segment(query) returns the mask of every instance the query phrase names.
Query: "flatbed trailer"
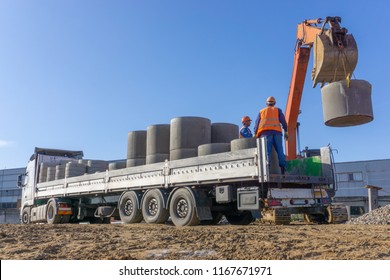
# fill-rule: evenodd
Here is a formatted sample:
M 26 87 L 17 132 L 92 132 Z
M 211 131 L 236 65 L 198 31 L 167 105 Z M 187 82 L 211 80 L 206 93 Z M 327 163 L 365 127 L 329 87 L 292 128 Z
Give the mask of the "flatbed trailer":
M 354 126 L 372 121 L 371 86 L 366 80 L 351 80 L 357 61 L 357 44 L 346 28 L 340 26 L 341 18 L 336 16 L 302 21 L 298 24 L 292 77 L 285 112 L 288 129 L 286 145 L 286 155 L 288 160 L 287 173 L 283 175 L 267 163 L 264 139 L 258 139 L 255 148 L 234 151 L 113 170 L 106 170 L 91 174 L 69 174 L 56 180 L 39 180 L 45 169 L 40 167 L 41 163 L 60 164 L 64 161 L 81 161 L 82 152 L 45 149 L 37 149 L 28 164 L 25 183 L 20 177 L 19 184 L 22 188 L 21 219 L 22 223 L 38 222 L 61 223 L 88 221 L 92 223 L 109 223 L 112 216 L 126 223 L 138 223 L 143 220 L 148 223 L 164 223 L 170 218 L 176 226 L 218 223 L 223 215 L 232 224 L 250 224 L 256 217 L 265 223 L 288 224 L 292 214 L 303 214 L 306 222 L 339 223 L 347 220 L 348 216 L 345 207 L 331 203 L 336 190 L 330 147 L 321 148 L 317 155 L 301 159 L 296 147 L 300 106 L 312 46 L 315 64 L 312 71 L 313 86 L 321 83 L 325 124 L 331 126 Z M 185 152 L 187 148 L 194 154 L 199 145 L 211 143 L 218 144 L 210 139 L 201 139 L 197 145 L 183 145 L 174 137 L 169 146 L 169 157 L 175 159 L 174 152 Z M 186 125 L 179 118 L 173 122 L 178 136 Z M 182 139 L 196 139 L 203 133 L 194 133 L 188 130 Z M 136 163 L 138 159 L 135 155 L 126 158 Z M 198 128 L 203 124 L 195 122 Z
M 267 164 L 265 143 L 263 139 L 257 139 L 256 147 L 248 149 L 169 161 L 115 170 L 111 170 L 39 183 L 40 166 L 42 162 L 58 163 L 66 161 L 79 161 L 83 152 L 45 149 L 36 148 L 35 152 L 27 166 L 27 171 L 23 185 L 21 215 L 21 222 L 26 224 L 42 222 L 53 223 L 73 223 L 87 221 L 91 223 L 109 223 L 112 217 L 119 219 L 124 223 L 138 223 L 142 221 L 149 223 L 164 223 L 170 218 L 176 226 L 189 226 L 201 224 L 217 224 L 224 215 L 231 224 L 248 224 L 258 218 L 265 222 L 280 224 L 289 224 L 291 214 L 298 213 L 304 214 L 307 221 L 326 222 L 330 223 L 345 221 L 347 212 L 337 213 L 332 206 L 331 197 L 334 193 L 333 172 L 329 146 L 321 149 L 321 153 L 316 158 L 317 176 L 312 176 L 301 170 L 290 170 L 289 174 L 270 174 L 272 167 Z M 305 161 L 312 162 L 311 158 L 301 159 L 301 165 L 305 166 Z

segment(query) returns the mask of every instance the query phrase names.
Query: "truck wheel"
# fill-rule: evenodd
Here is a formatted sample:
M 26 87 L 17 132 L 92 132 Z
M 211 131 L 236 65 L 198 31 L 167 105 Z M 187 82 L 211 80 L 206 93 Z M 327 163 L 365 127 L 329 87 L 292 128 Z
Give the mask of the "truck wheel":
M 254 221 L 254 219 L 251 212 L 249 211 L 243 211 L 243 212 L 235 214 L 226 214 L 225 216 L 229 223 L 233 225 L 247 225 Z
M 164 208 L 164 197 L 161 191 L 157 189 L 154 189 L 147 192 L 144 196 L 142 202 L 142 211 L 143 217 L 146 223 L 157 223 L 155 224 L 165 223 L 169 217 L 169 213 L 168 209 Z
M 29 207 L 25 207 L 27 208 L 24 208 L 22 212 L 21 223 L 24 224 L 29 224 L 30 222 L 30 211 L 31 211 Z
M 50 201 L 47 207 L 46 218 L 48 224 L 57 224 L 60 222 L 61 218 L 61 216 L 57 214 L 57 207 L 56 202 L 57 201 L 53 200 L 51 201 Z
M 133 223 L 137 223 L 141 222 L 143 218 L 141 210 L 139 208 L 139 201 L 137 195 L 134 191 L 131 191 L 127 192 L 122 195 L 118 204 L 120 218 L 122 222 L 126 224 Z
M 169 209 L 170 207 L 170 215 L 173 223 L 177 226 L 193 226 L 198 225 L 200 221 L 197 215 L 196 210 L 196 202 L 193 196 L 188 189 L 177 189 L 173 194 L 171 199 Z

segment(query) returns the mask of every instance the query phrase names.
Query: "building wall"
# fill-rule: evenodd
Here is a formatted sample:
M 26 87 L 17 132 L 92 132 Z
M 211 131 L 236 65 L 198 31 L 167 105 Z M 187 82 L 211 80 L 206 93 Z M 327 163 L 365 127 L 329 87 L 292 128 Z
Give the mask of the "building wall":
M 25 168 L 15 168 L 13 169 L 8 169 L 0 170 L 0 223 L 19 223 L 19 211 L 21 195 L 21 189 L 17 187 L 17 178 L 19 174 L 25 173 Z
M 8 169 L 0 170 L 0 209 L 14 208 L 18 208 L 17 202 L 21 196 L 21 189 L 17 187 L 17 176 L 25 172 L 25 168 L 16 168 L 14 169 Z
M 361 161 L 336 163 L 335 168 L 337 183 L 337 190 L 335 198 L 335 201 L 348 205 L 352 214 L 361 212 L 360 206 L 364 211 L 364 213 L 368 212 L 368 191 L 365 186 L 369 185 L 383 188 L 378 193 L 379 206 L 390 204 L 390 159 L 382 160 Z
M 12 209 L 0 209 L 0 224 L 16 224 L 20 223 L 20 213 L 19 209 L 14 208 Z

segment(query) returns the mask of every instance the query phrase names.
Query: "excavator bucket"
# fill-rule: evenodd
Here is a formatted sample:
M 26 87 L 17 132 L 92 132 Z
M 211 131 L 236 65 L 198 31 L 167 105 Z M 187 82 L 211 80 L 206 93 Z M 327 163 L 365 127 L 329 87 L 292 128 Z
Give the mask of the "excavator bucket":
M 357 64 L 358 56 L 358 51 L 355 39 L 352 34 L 345 34 L 343 38 L 343 44 L 337 44 L 328 30 L 328 31 L 316 36 L 314 43 L 314 66 L 312 72 L 313 88 L 320 82 L 321 87 L 326 83 L 348 79 L 350 78 Z

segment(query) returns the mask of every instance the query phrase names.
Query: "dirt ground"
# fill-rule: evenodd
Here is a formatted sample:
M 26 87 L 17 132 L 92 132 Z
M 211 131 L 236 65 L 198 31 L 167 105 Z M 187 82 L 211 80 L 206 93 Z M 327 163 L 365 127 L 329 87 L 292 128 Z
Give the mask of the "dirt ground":
M 161 225 L 152 225 L 143 223 L 127 225 L 123 224 L 94 225 L 90 224 L 70 224 L 56 225 L 40 224 L 20 225 L 4 224 L 0 225 L 0 259 L 5 260 L 104 260 L 108 259 L 115 260 L 170 260 L 174 259 L 189 260 L 202 259 L 200 260 L 214 259 L 224 260 L 239 259 L 290 260 L 290 259 L 307 260 L 322 259 L 329 260 L 368 260 L 375 259 L 390 260 L 390 225 L 306 225 L 300 224 L 284 226 L 266 225 L 255 222 L 248 226 L 234 226 L 230 225 L 212 226 L 178 227 L 169 224 Z

